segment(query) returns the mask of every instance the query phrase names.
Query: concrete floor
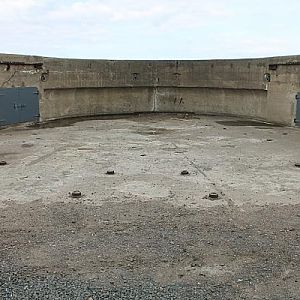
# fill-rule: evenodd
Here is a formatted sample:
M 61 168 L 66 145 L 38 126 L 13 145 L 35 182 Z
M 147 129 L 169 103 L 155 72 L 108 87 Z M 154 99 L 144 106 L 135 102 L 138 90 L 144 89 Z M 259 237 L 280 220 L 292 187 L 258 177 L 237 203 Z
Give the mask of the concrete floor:
M 52 123 L 42 128 L 30 128 L 22 126 L 0 130 L 0 161 L 5 160 L 9 164 L 0 167 L 0 228 L 1 232 L 0 253 L 2 270 L 0 274 L 0 295 L 6 299 L 60 299 L 300 299 L 299 279 L 300 231 L 300 168 L 294 167 L 300 160 L 300 128 L 277 127 L 233 118 L 184 115 L 143 115 L 119 118 Z M 69 193 L 79 189 L 84 197 L 74 200 Z M 208 198 L 210 192 L 218 193 L 219 199 Z M 188 170 L 191 175 L 181 176 L 181 170 Z M 106 175 L 107 170 L 114 170 L 116 175 Z

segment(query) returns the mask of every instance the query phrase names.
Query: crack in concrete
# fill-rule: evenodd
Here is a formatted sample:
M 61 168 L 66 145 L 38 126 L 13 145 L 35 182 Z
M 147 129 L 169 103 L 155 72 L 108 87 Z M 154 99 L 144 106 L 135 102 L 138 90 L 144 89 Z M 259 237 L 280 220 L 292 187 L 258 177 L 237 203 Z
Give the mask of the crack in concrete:
M 56 149 L 51 152 L 44 155 L 34 160 L 27 164 L 27 166 L 31 166 L 41 162 L 42 161 L 47 159 L 57 153 L 66 149 L 67 147 L 65 146 L 61 146 L 63 147 L 60 147 Z
M 188 163 L 198 171 L 208 182 L 212 187 L 213 185 L 214 190 L 220 194 L 221 194 L 222 198 L 226 201 L 229 207 L 231 207 L 235 206 L 233 200 L 225 195 L 225 194 L 221 188 L 217 186 L 215 182 L 208 176 L 202 168 L 193 161 L 188 158 L 185 154 L 184 159 L 189 162 Z M 177 149 L 181 149 L 174 143 L 171 144 Z
M 1 87 L 3 87 L 12 80 L 15 76 L 17 72 L 17 70 L 15 70 L 11 76 L 5 81 L 2 83 Z

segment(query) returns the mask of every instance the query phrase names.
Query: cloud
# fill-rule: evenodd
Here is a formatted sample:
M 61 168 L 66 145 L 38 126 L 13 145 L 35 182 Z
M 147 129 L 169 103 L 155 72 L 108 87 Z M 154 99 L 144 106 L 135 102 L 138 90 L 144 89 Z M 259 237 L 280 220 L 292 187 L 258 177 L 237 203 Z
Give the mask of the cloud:
M 2 0 L 1 3 L 1 10 L 4 12 L 11 12 L 17 10 L 22 10 L 31 8 L 39 4 L 40 2 L 41 1 L 33 0 Z
M 203 24 L 203 20 L 207 20 L 211 17 L 226 17 L 230 15 L 223 1 L 216 1 L 212 4 L 202 0 L 195 1 L 191 0 L 189 2 L 178 0 L 173 1 L 169 0 L 162 1 L 158 0 L 146 1 L 127 0 L 119 1 L 115 0 L 105 1 L 88 0 L 86 1 L 75 1 L 70 5 L 60 5 L 49 13 L 50 18 L 58 20 L 74 20 L 79 18 L 84 20 L 94 18 L 94 22 L 97 22 L 97 19 L 104 18 L 109 21 L 114 22 L 146 21 L 152 19 L 160 19 L 160 23 L 168 25 L 188 26 L 192 25 Z
M 285 55 L 298 54 L 294 52 L 295 42 L 287 37 L 267 37 L 269 36 L 263 37 L 256 37 L 250 36 L 252 37 L 244 37 L 238 40 L 230 40 L 223 43 L 226 45 L 232 45 L 229 47 L 224 46 L 224 51 L 230 51 L 232 56 L 242 56 L 238 54 L 242 52 L 244 57 L 259 57 L 264 56 L 262 57 L 281 55 Z M 300 42 L 296 42 L 299 48 L 300 46 Z
M 5 26 L 10 27 L 10 23 L 14 25 L 13 27 L 17 29 L 19 27 L 21 30 L 23 26 L 27 26 L 30 21 L 35 19 L 39 16 L 34 13 L 39 9 L 42 9 L 47 2 L 47 0 L 44 3 L 40 1 L 36 0 L 1 0 L 1 6 L 0 23 L 2 27 Z

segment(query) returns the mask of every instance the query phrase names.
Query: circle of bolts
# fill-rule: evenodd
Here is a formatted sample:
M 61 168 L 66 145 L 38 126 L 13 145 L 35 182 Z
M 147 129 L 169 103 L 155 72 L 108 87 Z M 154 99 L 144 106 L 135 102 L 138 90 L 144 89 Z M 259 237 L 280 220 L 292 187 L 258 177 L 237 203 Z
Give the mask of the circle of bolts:
M 219 197 L 219 195 L 217 193 L 213 192 L 214 193 L 210 193 L 209 196 L 210 199 L 218 199 Z
M 181 173 L 181 175 L 185 176 L 190 174 L 187 170 L 183 170 Z
M 4 166 L 8 164 L 7 163 L 6 161 L 0 161 L 0 166 Z
M 115 171 L 113 170 L 109 170 L 105 173 L 108 175 L 114 175 L 115 173 Z
M 71 197 L 74 198 L 78 198 L 82 197 L 82 193 L 79 191 L 74 191 L 71 193 Z

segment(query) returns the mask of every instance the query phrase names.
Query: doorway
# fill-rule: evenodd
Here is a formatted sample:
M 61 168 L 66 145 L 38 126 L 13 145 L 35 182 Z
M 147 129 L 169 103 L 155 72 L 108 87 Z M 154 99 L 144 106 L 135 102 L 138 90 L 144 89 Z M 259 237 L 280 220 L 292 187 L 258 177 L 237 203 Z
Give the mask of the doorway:
M 34 122 L 39 120 L 39 93 L 37 88 L 33 87 L 24 87 L 20 88 L 0 88 L 0 126 L 4 126 L 12 124 L 22 123 L 27 122 Z

